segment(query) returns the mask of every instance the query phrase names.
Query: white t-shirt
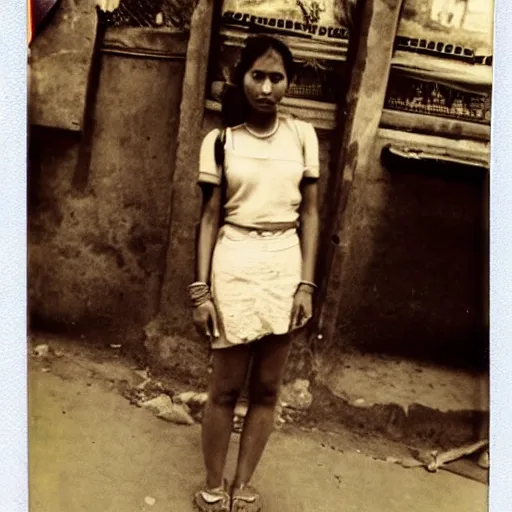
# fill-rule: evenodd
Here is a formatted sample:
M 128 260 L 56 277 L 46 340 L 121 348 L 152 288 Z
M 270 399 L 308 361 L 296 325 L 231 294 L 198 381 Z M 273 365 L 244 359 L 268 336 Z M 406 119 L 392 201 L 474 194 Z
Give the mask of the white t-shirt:
M 242 125 L 228 129 L 226 133 L 225 156 L 226 190 L 225 221 L 242 226 L 256 228 L 267 226 L 271 224 L 293 223 L 298 221 L 301 200 L 300 185 L 302 178 L 319 178 L 319 160 L 318 139 L 314 128 L 310 123 L 280 115 L 278 130 L 269 138 L 258 138 L 253 135 Z M 201 146 L 199 168 L 199 182 L 221 185 L 221 169 L 215 163 L 214 146 L 219 130 L 215 129 L 206 135 Z

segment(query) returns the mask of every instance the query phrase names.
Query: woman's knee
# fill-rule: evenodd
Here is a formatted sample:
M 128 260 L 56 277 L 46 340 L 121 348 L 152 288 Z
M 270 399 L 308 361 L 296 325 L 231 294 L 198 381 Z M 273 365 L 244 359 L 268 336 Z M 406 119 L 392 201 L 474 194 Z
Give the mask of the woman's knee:
M 280 381 L 255 381 L 257 382 L 252 382 L 249 391 L 249 399 L 251 404 L 271 407 L 275 407 L 279 398 L 280 386 Z
M 225 389 L 211 389 L 209 393 L 209 398 L 212 403 L 218 406 L 225 407 L 234 408 L 236 405 L 241 393 L 241 388 L 235 387 Z

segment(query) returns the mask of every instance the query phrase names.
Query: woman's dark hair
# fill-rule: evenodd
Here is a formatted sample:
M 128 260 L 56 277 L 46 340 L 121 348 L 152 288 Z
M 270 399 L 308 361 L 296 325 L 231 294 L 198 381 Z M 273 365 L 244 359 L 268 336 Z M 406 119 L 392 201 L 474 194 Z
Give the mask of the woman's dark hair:
M 246 99 L 243 87 L 244 76 L 253 65 L 256 60 L 262 56 L 269 50 L 275 50 L 282 58 L 285 71 L 289 85 L 294 77 L 294 69 L 295 67 L 292 54 L 287 45 L 279 39 L 266 35 L 251 36 L 247 39 L 246 44 L 241 53 L 241 57 L 235 69 L 233 79 L 233 84 L 227 85 L 223 93 L 222 104 L 222 113 L 223 121 L 225 126 L 235 126 L 246 121 L 249 106 Z

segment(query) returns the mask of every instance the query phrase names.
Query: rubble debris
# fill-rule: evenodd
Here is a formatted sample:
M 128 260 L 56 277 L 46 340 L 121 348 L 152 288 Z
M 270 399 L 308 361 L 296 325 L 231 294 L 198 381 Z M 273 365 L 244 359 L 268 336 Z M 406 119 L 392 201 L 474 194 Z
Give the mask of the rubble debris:
M 143 370 L 138 370 L 134 372 L 134 373 L 142 379 L 143 379 L 136 387 L 136 388 L 141 390 L 145 388 L 151 381 L 151 378 L 147 369 Z
M 146 504 L 150 506 L 154 506 L 156 502 L 156 499 L 150 496 L 146 496 L 144 501 L 145 501 Z
M 311 406 L 313 398 L 309 389 L 310 387 L 310 382 L 306 379 L 298 379 L 293 382 L 283 386 L 281 393 L 281 400 L 283 407 L 287 407 L 303 411 L 308 410 Z
M 41 358 L 48 357 L 50 353 L 50 349 L 48 344 L 41 344 L 36 346 L 33 350 L 33 354 L 37 357 Z
M 235 416 L 238 416 L 244 419 L 247 414 L 248 410 L 248 404 L 246 403 L 238 403 L 235 408 L 234 411 Z
M 162 390 L 159 388 L 151 386 L 152 382 L 148 382 L 142 387 L 128 388 L 123 391 L 122 395 L 132 404 L 140 407 L 143 403 L 148 401 L 162 394 Z
M 208 399 L 207 392 L 185 391 L 174 394 L 163 389 L 161 384 L 150 379 L 147 370 L 141 370 L 134 372 L 145 380 L 136 387 L 125 390 L 123 394 L 131 403 L 140 407 L 150 408 L 159 417 L 173 422 L 186 424 L 201 423 L 205 405 Z M 284 393 L 288 402 L 279 402 L 276 407 L 275 416 L 275 428 L 279 429 L 286 423 L 293 423 L 305 414 L 312 401 L 312 396 L 308 389 L 309 381 L 299 379 L 289 386 L 288 392 Z M 247 414 L 249 405 L 245 400 L 241 400 L 235 408 L 233 416 L 233 431 L 237 433 L 241 432 L 244 420 Z
M 195 424 L 195 420 L 184 407 L 182 404 L 173 404 L 172 409 L 164 411 L 156 415 L 159 418 L 176 424 L 185 425 L 191 425 Z
M 161 394 L 161 395 L 146 401 L 141 404 L 142 408 L 146 408 L 155 413 L 160 413 L 168 408 L 170 409 L 174 405 L 170 397 L 166 395 Z
M 148 409 L 154 413 L 157 417 L 173 423 L 187 425 L 191 425 L 195 423 L 194 419 L 192 418 L 186 405 L 182 404 L 175 404 L 169 396 L 162 394 L 152 399 L 142 403 L 141 406 Z
M 240 434 L 242 432 L 243 426 L 243 419 L 239 418 L 241 417 L 234 416 L 233 419 L 233 425 L 232 429 L 234 433 Z
M 206 403 L 208 399 L 208 395 L 206 392 L 196 393 L 190 403 L 194 403 L 199 405 L 200 406 L 204 406 Z
M 188 392 L 183 392 L 173 397 L 175 403 L 190 404 L 188 403 L 192 401 L 196 394 L 194 391 L 186 391 Z
M 419 450 L 411 448 L 410 449 L 413 458 L 405 458 L 398 461 L 399 464 L 406 468 L 424 467 L 430 472 L 436 472 L 446 464 L 455 461 L 464 457 L 478 452 L 489 445 L 489 440 L 484 440 L 475 443 L 452 449 L 442 452 L 435 450 Z
M 243 427 L 244 421 L 248 411 L 248 402 L 242 401 L 237 403 L 234 410 L 233 423 L 233 431 L 236 433 L 241 433 Z

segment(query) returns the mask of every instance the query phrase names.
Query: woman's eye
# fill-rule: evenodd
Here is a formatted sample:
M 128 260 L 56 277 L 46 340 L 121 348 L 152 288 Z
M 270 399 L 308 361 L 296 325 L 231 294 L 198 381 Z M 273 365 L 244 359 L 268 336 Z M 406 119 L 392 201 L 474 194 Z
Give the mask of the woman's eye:
M 269 80 L 274 84 L 278 83 L 284 79 L 284 76 L 280 73 L 270 73 L 268 76 Z M 253 80 L 260 82 L 265 80 L 267 76 L 267 74 L 263 72 L 257 71 L 253 71 L 252 76 Z
M 284 78 L 281 74 L 277 73 L 279 74 L 271 74 L 270 77 L 271 82 L 275 84 L 279 83 Z

